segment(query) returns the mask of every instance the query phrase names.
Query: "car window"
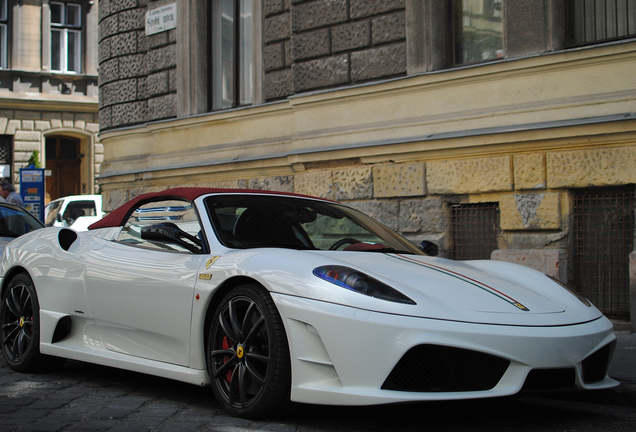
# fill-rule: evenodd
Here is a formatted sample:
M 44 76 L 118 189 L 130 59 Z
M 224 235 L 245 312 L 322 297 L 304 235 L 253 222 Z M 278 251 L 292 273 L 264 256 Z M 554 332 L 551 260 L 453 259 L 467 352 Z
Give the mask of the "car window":
M 73 201 L 69 202 L 65 210 L 62 218 L 70 224 L 78 218 L 84 216 L 95 216 L 96 214 L 95 202 L 92 200 L 84 200 L 80 201 Z
M 10 237 L 15 238 L 29 232 L 43 227 L 43 225 L 36 219 L 30 215 L 23 213 L 17 209 L 13 209 L 8 207 L 0 206 L 0 237 Z
M 60 201 L 55 201 L 50 203 L 47 207 L 47 214 L 45 224 L 48 227 L 53 226 L 56 221 L 56 219 L 63 202 L 63 200 L 58 200 Z
M 201 225 L 197 214 L 192 204 L 186 201 L 172 200 L 156 201 L 144 204 L 135 209 L 122 229 L 116 241 L 134 246 L 171 252 L 201 253 L 205 251 L 204 240 L 202 236 Z
M 381 251 L 405 251 L 409 253 L 422 253 L 409 242 L 382 225 L 358 211 L 338 204 L 292 197 L 252 195 L 220 195 L 206 198 L 205 204 L 216 233 L 221 243 L 230 248 L 241 248 L 270 247 L 317 250 Z

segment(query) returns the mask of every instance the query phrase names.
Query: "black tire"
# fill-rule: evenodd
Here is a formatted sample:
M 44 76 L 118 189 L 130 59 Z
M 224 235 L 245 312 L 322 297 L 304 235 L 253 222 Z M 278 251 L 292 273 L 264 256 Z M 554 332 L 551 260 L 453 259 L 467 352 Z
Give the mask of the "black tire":
M 207 348 L 207 363 L 214 393 L 220 404 L 230 413 L 235 416 L 254 419 L 269 416 L 284 409 L 289 403 L 289 394 L 291 383 L 291 372 L 289 348 L 283 324 L 279 314 L 269 293 L 264 288 L 254 285 L 241 285 L 226 295 L 216 308 L 210 327 Z
M 0 343 L 3 356 L 7 364 L 14 370 L 21 372 L 32 372 L 46 370 L 61 366 L 66 359 L 42 355 L 39 350 L 40 334 L 39 302 L 33 283 L 28 275 L 22 273 L 15 276 L 7 286 L 2 297 L 2 304 L 0 308 L 0 321 L 2 325 L 0 333 Z

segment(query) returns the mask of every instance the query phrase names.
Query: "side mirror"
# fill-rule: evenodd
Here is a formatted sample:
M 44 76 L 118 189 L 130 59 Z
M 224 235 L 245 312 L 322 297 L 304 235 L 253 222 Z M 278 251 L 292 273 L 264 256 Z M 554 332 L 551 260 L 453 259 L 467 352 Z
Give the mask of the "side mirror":
M 426 240 L 422 241 L 419 248 L 428 255 L 431 256 L 437 256 L 439 252 L 439 246 L 434 243 L 430 241 Z

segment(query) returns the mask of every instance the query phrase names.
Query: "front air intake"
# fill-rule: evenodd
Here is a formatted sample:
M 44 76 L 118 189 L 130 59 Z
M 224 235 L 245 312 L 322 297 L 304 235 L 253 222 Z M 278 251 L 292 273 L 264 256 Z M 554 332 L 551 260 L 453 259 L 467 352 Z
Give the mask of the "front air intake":
M 426 344 L 411 348 L 399 361 L 383 384 L 381 389 L 388 390 L 418 392 L 464 392 L 489 390 L 495 387 L 509 366 L 509 361 L 492 355 L 460 348 Z
M 615 348 L 616 340 L 600 349 L 583 360 L 582 364 L 583 378 L 584 383 L 589 384 L 602 381 L 607 374 L 611 357 Z

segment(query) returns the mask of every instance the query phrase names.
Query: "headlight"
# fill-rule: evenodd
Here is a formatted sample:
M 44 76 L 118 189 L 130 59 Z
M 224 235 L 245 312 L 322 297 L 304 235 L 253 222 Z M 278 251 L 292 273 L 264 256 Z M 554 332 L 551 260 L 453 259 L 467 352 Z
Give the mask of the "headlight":
M 580 294 L 569 287 L 568 286 L 557 279 L 553 277 L 546 275 L 549 278 L 558 284 L 569 292 L 577 298 L 585 305 L 588 307 L 592 306 L 591 302 L 584 297 Z
M 415 305 L 415 302 L 403 294 L 391 287 L 365 274 L 344 266 L 323 266 L 314 269 L 313 274 L 318 277 L 324 280 L 344 288 L 375 298 L 398 303 Z

